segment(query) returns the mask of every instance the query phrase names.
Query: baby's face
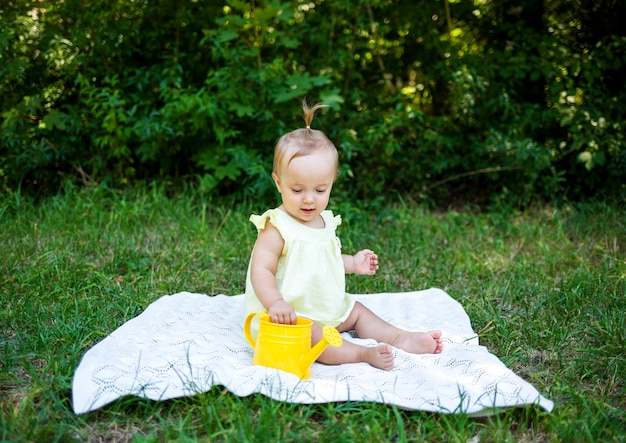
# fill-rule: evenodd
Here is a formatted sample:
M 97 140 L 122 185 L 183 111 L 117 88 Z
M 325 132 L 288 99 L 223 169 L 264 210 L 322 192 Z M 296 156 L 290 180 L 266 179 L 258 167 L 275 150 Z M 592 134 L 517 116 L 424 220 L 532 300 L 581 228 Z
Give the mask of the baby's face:
M 328 204 L 335 176 L 336 169 L 335 158 L 330 150 L 325 150 L 306 155 L 293 158 L 288 164 L 281 167 L 279 173 L 273 175 L 275 181 L 282 198 L 283 208 L 287 213 L 300 222 L 311 227 L 320 228 L 325 225 L 320 216 L 321 212 L 325 210 Z

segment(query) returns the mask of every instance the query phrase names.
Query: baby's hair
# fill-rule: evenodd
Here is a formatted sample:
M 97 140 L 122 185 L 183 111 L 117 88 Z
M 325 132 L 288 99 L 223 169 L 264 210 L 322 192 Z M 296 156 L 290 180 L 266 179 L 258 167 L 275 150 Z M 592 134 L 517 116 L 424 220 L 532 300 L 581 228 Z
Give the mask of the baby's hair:
M 275 147 L 274 154 L 273 173 L 278 174 L 281 168 L 289 164 L 294 158 L 308 155 L 318 150 L 331 150 L 335 156 L 337 166 L 338 168 L 338 154 L 335 146 L 321 130 L 311 129 L 311 123 L 317 110 L 329 106 L 321 103 L 309 106 L 304 99 L 302 105 L 304 119 L 306 127 L 294 130 L 282 136 L 278 141 Z M 338 175 L 336 171 L 335 178 Z
M 321 103 L 314 104 L 311 108 L 304 99 L 302 104 L 303 110 L 303 117 L 306 125 L 306 129 L 310 129 L 311 122 L 314 118 L 315 114 L 318 109 L 327 107 L 329 106 Z

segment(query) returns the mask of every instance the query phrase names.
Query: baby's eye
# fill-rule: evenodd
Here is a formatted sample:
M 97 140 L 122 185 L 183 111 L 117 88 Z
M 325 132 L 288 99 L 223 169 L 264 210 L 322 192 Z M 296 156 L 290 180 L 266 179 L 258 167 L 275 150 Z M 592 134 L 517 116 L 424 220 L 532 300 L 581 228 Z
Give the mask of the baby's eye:
M 325 193 L 326 191 L 326 189 L 317 189 L 316 191 L 321 194 Z
M 302 190 L 300 189 L 292 189 L 292 192 L 297 194 L 302 192 Z

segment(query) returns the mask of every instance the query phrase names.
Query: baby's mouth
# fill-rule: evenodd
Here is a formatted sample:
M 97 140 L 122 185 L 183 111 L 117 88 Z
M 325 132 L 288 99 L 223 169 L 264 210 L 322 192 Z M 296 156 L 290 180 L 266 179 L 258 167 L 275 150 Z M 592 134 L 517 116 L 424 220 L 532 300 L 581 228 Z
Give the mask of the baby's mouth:
M 308 215 L 312 214 L 314 211 L 314 209 L 302 209 L 303 212 Z

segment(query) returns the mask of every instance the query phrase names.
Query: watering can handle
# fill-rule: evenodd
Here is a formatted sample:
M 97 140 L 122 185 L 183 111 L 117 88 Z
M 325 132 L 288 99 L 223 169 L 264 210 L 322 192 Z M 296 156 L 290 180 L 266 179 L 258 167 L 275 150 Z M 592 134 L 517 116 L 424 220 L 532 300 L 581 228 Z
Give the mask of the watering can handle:
M 250 345 L 253 349 L 256 347 L 256 342 L 252 336 L 250 327 L 253 319 L 260 312 L 251 312 L 246 318 L 244 324 L 244 333 L 247 340 Z

